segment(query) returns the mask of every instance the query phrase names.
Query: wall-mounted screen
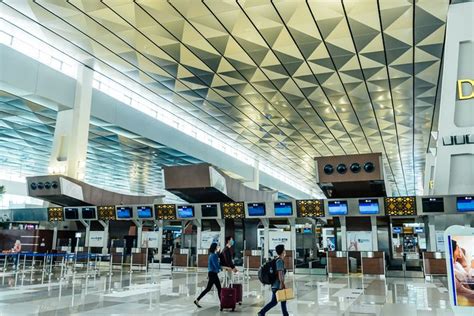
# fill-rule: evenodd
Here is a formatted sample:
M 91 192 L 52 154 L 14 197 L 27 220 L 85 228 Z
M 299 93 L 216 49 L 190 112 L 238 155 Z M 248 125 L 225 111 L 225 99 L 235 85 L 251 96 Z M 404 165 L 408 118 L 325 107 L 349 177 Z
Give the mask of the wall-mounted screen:
M 201 213 L 202 217 L 217 217 L 218 215 L 218 205 L 216 204 L 205 204 L 201 206 Z
M 472 196 L 467 196 L 463 197 L 457 197 L 457 204 L 456 202 L 457 207 L 457 211 L 462 212 L 474 212 L 474 197 Z
M 376 199 L 360 199 L 359 202 L 359 210 L 360 214 L 379 214 L 379 207 L 378 200 Z
M 428 198 L 422 198 L 422 211 L 426 213 L 440 213 L 444 212 L 444 202 L 443 198 L 439 197 L 435 198 L 434 197 L 430 197 Z
M 137 217 L 140 219 L 150 219 L 154 218 L 152 208 L 151 206 L 139 206 L 135 209 L 137 209 Z
M 131 219 L 132 217 L 132 207 L 124 206 L 117 206 L 116 209 L 116 215 L 117 219 Z
M 394 234 L 401 234 L 402 232 L 402 227 L 393 227 L 393 229 L 392 229 Z
M 274 208 L 275 216 L 292 216 L 293 214 L 293 207 L 292 202 L 275 202 L 274 204 Z
M 264 216 L 266 213 L 265 203 L 248 203 L 247 205 L 248 211 L 248 215 L 251 216 Z
M 310 228 L 306 228 L 306 226 L 303 230 L 303 233 L 306 234 L 312 234 L 312 229 Z
M 329 215 L 347 215 L 348 211 L 348 206 L 347 201 L 341 200 L 343 201 L 328 201 L 328 211 Z
M 64 209 L 64 216 L 65 220 L 77 220 L 79 219 L 79 215 L 78 208 L 71 208 L 67 207 L 65 208 Z
M 82 219 L 89 220 L 95 220 L 97 219 L 96 208 L 94 207 L 83 207 L 81 210 Z
M 177 209 L 178 218 L 182 218 L 184 219 L 189 218 L 193 218 L 194 216 L 194 206 L 192 205 L 179 205 L 178 204 Z
M 414 233 L 421 234 L 419 233 L 424 233 L 424 228 L 422 227 L 414 227 Z

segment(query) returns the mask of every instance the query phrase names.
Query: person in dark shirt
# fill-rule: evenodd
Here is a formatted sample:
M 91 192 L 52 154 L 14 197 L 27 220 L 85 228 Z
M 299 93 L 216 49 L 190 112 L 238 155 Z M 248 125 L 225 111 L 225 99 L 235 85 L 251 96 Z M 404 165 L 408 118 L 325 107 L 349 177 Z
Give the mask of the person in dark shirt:
M 235 242 L 233 238 L 234 237 L 228 236 L 225 240 L 226 245 L 220 256 L 221 265 L 225 271 L 225 285 L 228 286 L 232 279 L 232 272 L 237 273 L 238 271 L 233 261 L 233 254 L 232 247 L 234 246 Z
M 209 249 L 208 268 L 208 283 L 206 288 L 202 292 L 199 296 L 194 302 L 195 305 L 200 308 L 202 307 L 199 302 L 211 289 L 214 284 L 218 292 L 218 296 L 220 300 L 221 284 L 218 275 L 221 269 L 219 262 L 219 257 L 217 253 L 217 243 L 212 243 Z
M 285 248 L 284 250 L 284 245 L 277 245 L 275 249 L 278 256 L 275 263 L 276 267 L 276 271 L 277 273 L 275 282 L 272 285 L 272 300 L 258 312 L 257 316 L 264 316 L 267 312 L 278 304 L 277 298 L 276 297 L 276 293 L 278 290 L 285 289 L 285 275 L 286 271 L 284 265 L 284 259 L 286 255 Z M 289 316 L 287 309 L 286 301 L 282 301 L 281 304 L 282 314 L 285 316 Z

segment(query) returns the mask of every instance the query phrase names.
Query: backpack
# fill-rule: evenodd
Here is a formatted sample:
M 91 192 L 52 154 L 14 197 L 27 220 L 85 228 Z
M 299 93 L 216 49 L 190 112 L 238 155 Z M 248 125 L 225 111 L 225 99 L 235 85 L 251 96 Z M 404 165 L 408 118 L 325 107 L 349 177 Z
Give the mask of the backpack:
M 219 253 L 219 257 L 220 265 L 226 267 L 227 267 L 227 264 L 226 259 L 224 253 L 224 251 L 222 251 Z
M 261 266 L 258 272 L 258 277 L 261 283 L 267 285 L 273 285 L 277 278 L 276 263 L 276 259 L 271 259 L 273 260 L 268 261 Z

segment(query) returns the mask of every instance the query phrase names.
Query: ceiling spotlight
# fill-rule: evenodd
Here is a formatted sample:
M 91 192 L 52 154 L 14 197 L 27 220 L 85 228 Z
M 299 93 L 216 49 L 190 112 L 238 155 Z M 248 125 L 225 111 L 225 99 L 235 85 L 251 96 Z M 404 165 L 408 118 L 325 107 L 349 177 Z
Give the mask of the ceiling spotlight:
M 332 174 L 334 171 L 334 167 L 330 164 L 326 164 L 324 167 L 324 173 L 328 175 Z
M 44 187 L 45 185 L 45 189 L 51 189 L 51 183 L 49 182 L 45 182 Z
M 42 182 L 38 182 L 37 187 L 39 190 L 45 189 L 44 188 L 44 184 Z
M 375 169 L 375 165 L 371 162 L 367 162 L 366 164 L 365 162 L 364 169 L 365 171 L 369 173 L 373 172 Z
M 51 185 L 53 189 L 57 189 L 59 186 L 58 182 L 57 181 L 53 181 Z
M 37 184 L 33 182 L 33 183 L 30 184 L 30 188 L 33 190 L 36 190 L 37 188 Z
M 340 174 L 343 174 L 347 172 L 347 168 L 346 165 L 341 163 L 341 164 L 338 165 L 336 169 L 338 170 L 336 171 Z
M 350 167 L 350 170 L 354 173 L 359 173 L 361 171 L 361 167 L 359 163 L 352 163 Z

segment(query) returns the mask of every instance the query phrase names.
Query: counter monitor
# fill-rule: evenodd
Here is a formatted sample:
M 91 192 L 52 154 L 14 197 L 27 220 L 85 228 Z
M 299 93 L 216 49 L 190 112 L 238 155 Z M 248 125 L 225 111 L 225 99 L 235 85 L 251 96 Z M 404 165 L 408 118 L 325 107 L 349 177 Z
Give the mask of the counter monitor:
M 132 217 L 132 207 L 126 206 L 117 206 L 116 211 L 116 215 L 117 219 L 131 219 Z
M 400 227 L 393 227 L 392 232 L 393 230 L 393 234 L 401 234 L 402 232 L 402 228 Z
M 177 208 L 178 218 L 186 219 L 187 218 L 193 218 L 194 216 L 194 206 L 190 205 L 178 205 Z
M 137 215 L 138 219 L 152 219 L 154 218 L 152 208 L 151 206 L 139 206 L 135 209 L 137 209 Z
M 94 207 L 83 207 L 81 210 L 82 219 L 87 220 L 95 220 L 97 219 L 97 215 L 96 208 Z
M 328 201 L 328 209 L 329 215 L 347 215 L 348 211 L 348 206 L 347 201 L 343 200 L 339 200 L 337 201 Z
M 457 197 L 457 203 L 456 201 L 457 211 L 462 212 L 474 212 L 474 197 L 472 196 L 467 196 L 463 197 Z
M 293 207 L 292 202 L 275 202 L 274 204 L 274 208 L 275 216 L 292 216 L 293 214 Z
M 414 233 L 418 234 L 423 233 L 424 233 L 424 228 L 422 227 L 414 227 Z
M 248 211 L 248 215 L 251 216 L 265 216 L 266 212 L 265 203 L 248 203 L 247 205 Z
M 67 207 L 65 208 L 64 209 L 64 216 L 65 220 L 77 220 L 79 219 L 79 215 L 78 208 L 73 208 Z
M 368 215 L 375 214 L 379 214 L 379 207 L 378 200 L 376 199 L 360 199 L 359 202 L 359 210 L 360 214 L 370 214 Z
M 218 205 L 216 204 L 205 204 L 201 206 L 202 217 L 217 217 L 218 215 Z
M 428 198 L 422 198 L 422 211 L 426 213 L 440 213 L 444 212 L 444 202 L 443 198 L 439 197 L 435 198 L 436 197 L 430 197 Z

